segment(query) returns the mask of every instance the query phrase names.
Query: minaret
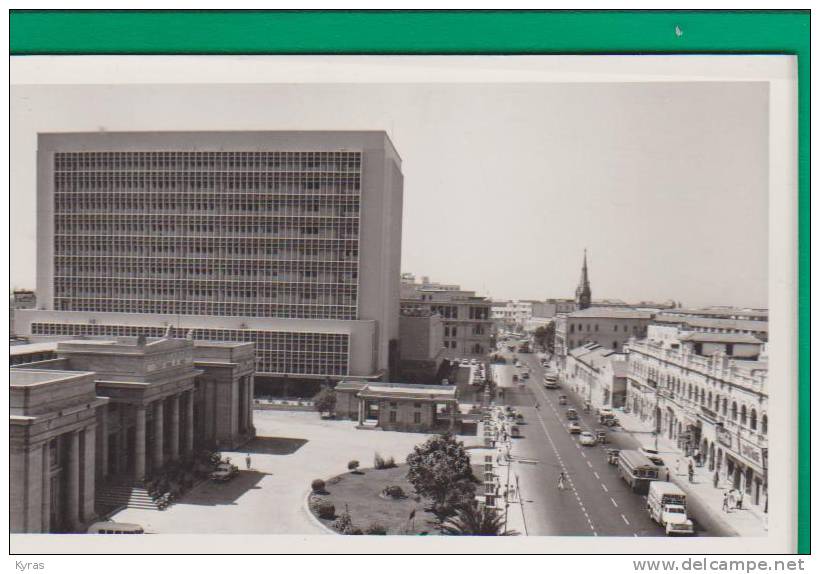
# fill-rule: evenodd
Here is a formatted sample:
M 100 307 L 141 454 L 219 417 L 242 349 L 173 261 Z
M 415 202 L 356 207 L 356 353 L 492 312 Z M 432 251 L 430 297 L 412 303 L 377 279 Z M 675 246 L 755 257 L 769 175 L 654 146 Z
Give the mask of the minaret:
M 591 304 L 591 290 L 588 276 L 587 259 L 586 248 L 585 250 L 581 276 L 578 287 L 576 288 L 575 297 L 576 305 L 578 310 L 581 310 L 589 308 Z

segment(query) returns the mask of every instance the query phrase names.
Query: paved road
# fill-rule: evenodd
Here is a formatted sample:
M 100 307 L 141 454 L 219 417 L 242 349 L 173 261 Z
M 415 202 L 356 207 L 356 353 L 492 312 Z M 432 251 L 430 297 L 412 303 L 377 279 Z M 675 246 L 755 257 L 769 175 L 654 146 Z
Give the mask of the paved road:
M 524 415 L 526 424 L 521 426 L 523 437 L 515 440 L 514 454 L 516 459 L 511 470 L 519 478 L 529 535 L 665 536 L 664 530 L 647 516 L 645 497 L 632 492 L 621 478 L 616 467 L 607 463 L 605 455 L 606 446 L 582 447 L 577 438 L 566 431 L 565 407 L 558 405 L 558 395 L 567 394 L 570 402 L 581 414 L 581 427 L 585 430 L 596 430 L 594 416 L 582 414 L 582 401 L 566 390 L 545 390 L 542 385 L 543 369 L 534 354 L 517 354 L 518 358 L 529 368 L 532 377 L 523 385 L 512 385 L 509 380 L 515 368 L 508 364 L 500 369 L 501 385 L 507 387 L 503 403 L 513 405 Z M 719 536 L 725 534 L 720 525 L 713 522 L 694 499 L 690 509 L 699 535 Z M 637 448 L 638 442 L 626 433 L 609 431 L 613 448 Z M 569 487 L 563 491 L 557 489 L 558 475 L 563 470 L 568 477 Z M 533 407 L 538 401 L 540 409 Z

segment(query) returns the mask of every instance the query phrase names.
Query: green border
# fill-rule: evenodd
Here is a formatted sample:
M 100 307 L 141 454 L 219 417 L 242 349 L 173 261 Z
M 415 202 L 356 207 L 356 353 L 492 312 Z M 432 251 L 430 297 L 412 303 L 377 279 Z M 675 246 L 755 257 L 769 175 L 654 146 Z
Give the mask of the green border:
M 798 553 L 810 554 L 810 109 L 810 10 L 724 11 L 220 11 L 136 11 L 12 10 L 10 16 L 10 50 L 12 55 L 57 54 L 463 54 L 718 53 L 793 54 L 798 56 L 799 94 L 799 321 L 799 382 Z M 683 33 L 679 37 L 675 32 L 676 25 Z

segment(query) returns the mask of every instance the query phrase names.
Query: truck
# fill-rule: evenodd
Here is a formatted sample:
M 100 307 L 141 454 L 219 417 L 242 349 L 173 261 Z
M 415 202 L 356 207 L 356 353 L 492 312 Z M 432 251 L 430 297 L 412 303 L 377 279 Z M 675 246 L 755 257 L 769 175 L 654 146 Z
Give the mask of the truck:
M 649 486 L 647 498 L 647 510 L 651 518 L 665 529 L 667 536 L 676 535 L 690 535 L 694 533 L 692 520 L 688 518 L 686 508 L 686 493 L 673 483 L 662 481 L 652 481 Z

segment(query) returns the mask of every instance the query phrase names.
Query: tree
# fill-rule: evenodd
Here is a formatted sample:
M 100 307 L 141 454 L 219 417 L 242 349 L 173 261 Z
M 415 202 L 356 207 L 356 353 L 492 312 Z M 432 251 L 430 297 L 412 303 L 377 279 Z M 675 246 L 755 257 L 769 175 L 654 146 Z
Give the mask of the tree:
M 544 341 L 544 346 L 549 354 L 554 354 L 555 350 L 555 322 L 551 321 L 545 328 Z
M 506 531 L 502 515 L 494 508 L 478 504 L 474 499 L 458 507 L 455 515 L 444 520 L 442 524 L 442 533 L 456 535 L 501 536 L 517 535 L 517 531 Z
M 469 458 L 462 441 L 457 441 L 451 432 L 429 438 L 426 442 L 414 447 L 414 451 L 406 458 L 409 466 L 408 479 L 418 494 L 430 499 L 432 503 L 431 509 L 440 521 L 454 513 L 456 508 L 474 497 L 476 479 L 472 472 Z
M 323 388 L 313 399 L 315 409 L 321 414 L 324 413 L 331 414 L 335 411 L 336 401 L 336 395 L 334 390 L 329 388 Z
M 546 347 L 545 346 L 547 331 L 546 327 L 542 325 L 537 328 L 534 332 L 534 340 L 536 344 L 542 347 Z

